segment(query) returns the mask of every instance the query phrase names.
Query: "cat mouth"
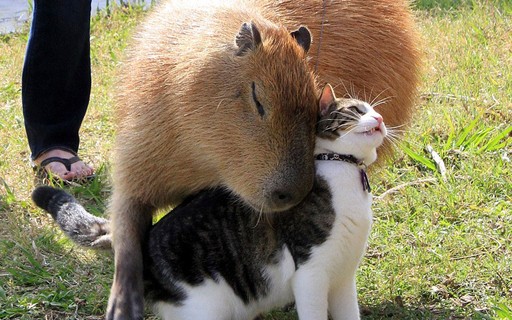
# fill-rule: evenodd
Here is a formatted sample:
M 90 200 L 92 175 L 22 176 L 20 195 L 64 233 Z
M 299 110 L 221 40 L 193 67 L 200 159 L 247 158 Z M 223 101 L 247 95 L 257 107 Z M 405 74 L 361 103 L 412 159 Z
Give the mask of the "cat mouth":
M 360 134 L 369 135 L 369 136 L 373 135 L 377 132 L 381 132 L 380 127 L 375 127 L 371 128 L 371 129 L 360 132 L 359 132 Z

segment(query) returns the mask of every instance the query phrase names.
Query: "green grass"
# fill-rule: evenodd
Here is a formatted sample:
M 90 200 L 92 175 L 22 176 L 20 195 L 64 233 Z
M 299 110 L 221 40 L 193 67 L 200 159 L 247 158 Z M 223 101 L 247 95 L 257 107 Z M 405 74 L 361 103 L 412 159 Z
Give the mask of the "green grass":
M 358 274 L 359 297 L 364 319 L 512 319 L 512 128 L 512 6 L 509 1 L 423 1 L 413 2 L 425 46 L 425 70 L 415 117 L 392 161 L 370 176 L 375 193 L 374 213 L 375 219 L 367 252 Z M 26 30 L 16 34 L 0 36 L 0 186 L 0 319 L 101 319 L 106 305 L 113 269 L 111 255 L 83 250 L 70 243 L 54 225 L 49 217 L 31 204 L 30 197 L 34 184 L 21 114 L 20 79 L 27 34 Z M 145 14 L 139 7 L 110 9 L 92 18 L 92 39 L 93 87 L 90 107 L 82 129 L 81 155 L 99 168 L 99 179 L 89 186 L 69 189 L 95 214 L 103 213 L 110 190 L 110 157 L 114 133 L 112 109 L 116 67 L 133 28 Z M 443 160 L 447 173 L 442 177 L 430 153 L 424 150 L 430 145 Z M 279 311 L 268 315 L 266 319 L 297 319 L 294 311 Z

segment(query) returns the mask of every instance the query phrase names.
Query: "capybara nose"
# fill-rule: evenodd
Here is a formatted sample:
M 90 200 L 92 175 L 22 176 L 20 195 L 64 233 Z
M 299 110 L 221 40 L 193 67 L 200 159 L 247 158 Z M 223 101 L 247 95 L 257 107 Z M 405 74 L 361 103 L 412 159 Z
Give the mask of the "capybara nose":
M 273 192 L 271 196 L 272 202 L 274 207 L 279 208 L 287 208 L 292 206 L 296 203 L 295 196 L 290 192 L 279 190 Z
M 312 189 L 315 175 L 313 161 L 308 160 L 314 158 L 309 156 L 310 150 L 299 150 L 296 154 L 292 153 L 292 156 L 283 161 L 283 166 L 278 168 L 276 172 L 271 175 L 264 185 L 264 191 L 265 203 L 264 207 L 267 212 L 277 212 L 287 210 L 301 202 Z M 299 168 L 297 171 L 295 168 Z
M 311 185 L 308 183 L 304 183 L 305 188 L 301 187 L 278 189 L 274 190 L 270 195 L 270 210 L 275 212 L 287 210 L 294 206 L 298 204 L 303 200 L 307 193 L 311 189 Z

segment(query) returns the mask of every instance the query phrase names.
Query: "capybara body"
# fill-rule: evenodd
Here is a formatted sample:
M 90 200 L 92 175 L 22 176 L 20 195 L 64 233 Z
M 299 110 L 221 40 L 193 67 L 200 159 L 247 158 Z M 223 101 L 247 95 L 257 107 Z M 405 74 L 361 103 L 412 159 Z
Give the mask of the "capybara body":
M 165 1 L 154 9 L 136 36 L 122 68 L 118 101 L 118 129 L 114 155 L 113 195 L 110 207 L 116 268 L 107 314 L 107 319 L 138 319 L 142 317 L 142 266 L 141 243 L 156 208 L 178 203 L 183 197 L 209 187 L 224 186 L 258 211 L 268 212 L 285 210 L 300 202 L 311 189 L 314 176 L 313 152 L 314 148 L 314 130 L 317 114 L 317 89 L 314 75 L 308 65 L 306 54 L 311 42 L 309 30 L 299 25 L 288 29 L 266 18 L 273 14 L 253 1 L 187 1 Z
M 311 68 L 316 69 L 320 83 L 329 83 L 333 85 L 338 96 L 352 95 L 366 101 L 376 103 L 384 99 L 387 101 L 375 108 L 383 116 L 389 128 L 401 127 L 408 124 L 413 114 L 417 88 L 420 80 L 421 60 L 420 40 L 408 0 L 313 0 L 303 1 L 281 0 L 275 2 L 275 11 L 286 25 L 293 26 L 299 23 L 309 27 L 314 40 L 309 52 Z M 391 148 L 388 141 L 378 150 L 385 155 L 378 158 L 381 160 L 390 155 Z

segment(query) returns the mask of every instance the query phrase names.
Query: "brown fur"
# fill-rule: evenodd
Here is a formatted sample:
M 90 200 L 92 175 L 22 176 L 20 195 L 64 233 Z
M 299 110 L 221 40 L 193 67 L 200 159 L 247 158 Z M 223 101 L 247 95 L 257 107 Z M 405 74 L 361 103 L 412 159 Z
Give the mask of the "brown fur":
M 309 52 L 310 64 L 313 69 L 317 68 L 320 83 L 329 83 L 334 86 L 337 96 L 342 97 L 348 94 L 369 102 L 375 102 L 388 97 L 388 102 L 375 108 L 382 115 L 389 128 L 408 124 L 413 114 L 417 88 L 420 78 L 421 55 L 420 50 L 420 40 L 409 5 L 408 0 L 310 0 L 306 1 L 284 0 L 276 2 L 277 12 L 286 21 L 286 25 L 292 26 L 298 23 L 306 25 L 313 35 L 313 43 Z M 390 155 L 390 145 L 385 143 L 379 150 L 385 154 L 378 157 L 381 160 Z
M 312 75 L 305 68 L 304 54 L 290 37 L 283 38 L 288 32 L 263 20 L 258 12 L 231 10 L 218 12 L 215 20 L 203 23 L 205 13 L 187 10 L 183 14 L 174 8 L 165 12 L 151 15 L 133 48 L 129 60 L 125 63 L 118 102 L 119 124 L 115 158 L 116 167 L 114 185 L 141 201 L 158 207 L 179 201 L 183 196 L 212 185 L 225 185 L 259 209 L 264 203 L 261 199 L 261 191 L 267 180 L 274 180 L 280 166 L 293 167 L 296 163 L 289 153 L 313 150 L 300 146 L 312 144 L 313 135 L 306 130 L 313 127 L 316 114 L 316 94 Z M 235 59 L 233 42 L 242 22 L 253 19 L 262 29 L 266 51 Z M 268 120 L 262 121 L 253 105 L 250 85 L 253 80 L 259 85 L 258 98 L 266 108 Z M 194 27 L 192 21 L 196 21 L 201 25 Z M 208 37 L 199 33 L 212 32 Z M 312 166 L 305 171 L 312 174 Z
M 198 6 L 186 1 L 182 9 L 179 4 L 163 3 L 153 11 L 133 43 L 121 73 L 120 95 L 118 99 L 118 129 L 115 150 L 114 187 L 111 205 L 112 225 L 116 267 L 107 316 L 110 319 L 132 319 L 141 316 L 142 294 L 140 245 L 154 209 L 179 202 L 184 196 L 212 186 L 226 186 L 259 211 L 280 211 L 298 203 L 311 190 L 314 174 L 313 157 L 314 133 L 317 111 L 317 90 L 314 77 L 308 65 L 304 48 L 289 34 L 301 24 L 288 30 L 264 18 L 269 12 L 254 6 L 254 2 L 229 6 L 221 5 L 211 13 L 205 9 L 214 3 L 204 1 Z M 253 21 L 262 38 L 262 44 L 242 53 L 236 44 L 235 37 L 241 29 L 242 23 Z M 266 113 L 261 117 L 253 100 L 252 89 L 253 81 L 256 85 L 257 98 Z M 281 201 L 276 195 L 284 195 L 285 201 Z M 241 36 L 242 41 L 250 34 Z
M 410 118 L 418 76 L 417 38 L 409 11 L 404 1 L 388 0 L 363 0 L 325 1 L 325 20 L 322 37 L 323 1 L 285 1 L 263 0 L 242 2 L 237 0 L 189 1 L 165 1 L 154 10 L 138 33 L 123 67 L 118 100 L 118 133 L 115 151 L 114 189 L 111 207 L 116 270 L 109 303 L 108 319 L 139 319 L 142 315 L 142 262 L 140 245 L 153 213 L 157 208 L 178 202 L 185 196 L 211 186 L 226 186 L 255 208 L 267 211 L 283 210 L 298 202 L 311 188 L 313 173 L 312 157 L 317 104 L 314 78 L 310 70 L 317 67 L 321 82 L 333 83 L 339 96 L 347 92 L 368 100 L 391 96 L 391 101 L 378 109 L 391 126 L 405 124 Z M 240 54 L 235 38 L 243 22 L 253 21 L 261 35 L 262 44 Z M 310 51 L 312 58 L 308 67 L 304 51 L 284 28 L 269 21 L 280 21 L 291 31 L 304 24 L 311 28 L 314 41 Z M 264 117 L 259 114 L 252 96 L 251 82 L 256 82 L 256 94 L 265 111 Z M 287 200 L 282 203 L 276 202 L 276 194 L 283 194 Z

